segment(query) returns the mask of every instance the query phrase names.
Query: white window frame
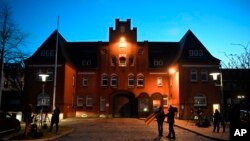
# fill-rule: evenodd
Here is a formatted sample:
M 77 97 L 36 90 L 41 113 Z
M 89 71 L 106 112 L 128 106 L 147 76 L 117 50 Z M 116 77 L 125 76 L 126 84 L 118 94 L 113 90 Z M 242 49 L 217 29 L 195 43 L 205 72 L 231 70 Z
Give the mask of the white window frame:
M 197 82 L 198 80 L 197 70 L 195 69 L 191 69 L 190 74 L 190 81 L 193 82 Z M 195 78 L 193 78 L 194 75 Z
M 201 72 L 201 81 L 203 82 L 207 82 L 208 80 L 208 71 L 204 69 L 202 69 Z M 205 78 L 206 79 L 203 79 L 203 75 Z
M 108 86 L 108 76 L 105 74 L 104 73 L 101 77 L 101 86 Z M 104 80 L 106 83 L 107 84 L 104 84 Z
M 163 84 L 162 79 L 163 81 L 162 77 L 157 77 L 157 86 L 159 87 L 163 86 L 162 82 Z
M 194 101 L 194 107 L 203 107 L 207 106 L 207 100 L 206 96 L 200 95 L 199 96 L 195 96 L 193 97 Z
M 114 74 L 114 75 L 111 76 L 110 82 L 110 86 L 115 87 L 119 86 L 118 85 L 118 76 Z M 114 82 L 116 83 L 113 83 Z
M 144 76 L 145 75 L 140 74 L 138 75 L 137 76 L 137 87 L 143 87 L 145 85 Z M 144 84 L 139 84 L 142 82 Z
M 47 75 L 48 73 L 49 77 L 47 77 L 46 81 L 53 81 L 54 73 L 54 69 L 52 68 L 48 68 L 47 71 Z
M 77 107 L 83 107 L 83 96 L 77 96 Z
M 86 107 L 93 107 L 93 97 L 89 95 L 86 97 Z
M 88 78 L 87 77 L 83 77 L 82 84 L 82 86 L 87 87 L 88 85 Z

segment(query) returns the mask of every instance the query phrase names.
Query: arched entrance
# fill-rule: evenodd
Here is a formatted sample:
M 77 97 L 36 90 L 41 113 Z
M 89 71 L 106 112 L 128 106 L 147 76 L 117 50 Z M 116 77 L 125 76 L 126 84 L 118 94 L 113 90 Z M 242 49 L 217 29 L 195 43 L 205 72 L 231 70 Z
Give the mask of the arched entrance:
M 117 91 L 111 95 L 111 110 L 113 117 L 135 117 L 136 115 L 135 111 L 137 108 L 137 103 L 134 94 L 130 92 L 126 91 Z

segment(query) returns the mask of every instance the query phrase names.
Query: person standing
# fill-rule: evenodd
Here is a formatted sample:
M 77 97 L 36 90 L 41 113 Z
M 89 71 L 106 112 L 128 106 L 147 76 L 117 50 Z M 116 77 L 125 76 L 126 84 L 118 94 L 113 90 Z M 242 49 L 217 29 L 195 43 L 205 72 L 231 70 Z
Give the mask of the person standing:
M 177 109 L 173 107 L 172 108 L 171 104 L 168 110 L 168 113 L 166 114 L 167 118 L 167 122 L 169 123 L 169 133 L 167 137 L 167 138 L 174 139 L 175 139 L 174 123 L 175 112 L 177 112 Z
M 56 132 L 58 132 L 59 125 L 58 127 L 59 121 L 60 110 L 56 105 L 56 107 L 53 112 L 51 122 L 50 128 L 50 132 L 51 132 L 54 124 L 56 125 Z
M 163 124 L 165 117 L 164 111 L 163 110 L 161 106 L 155 111 L 155 116 L 157 120 L 158 128 L 158 132 L 160 137 L 163 136 Z
M 219 109 L 216 109 L 214 114 L 213 117 L 214 118 L 213 122 L 214 126 L 213 131 L 214 133 L 217 128 L 217 133 L 219 133 L 221 119 L 221 115 L 219 111 L 217 110 Z
M 30 131 L 31 127 L 31 124 L 33 120 L 34 114 L 32 117 L 32 110 L 33 112 L 32 108 L 33 108 L 32 104 L 27 104 L 29 105 L 26 105 L 23 111 L 24 120 L 25 124 L 25 129 L 24 133 L 26 137 Z

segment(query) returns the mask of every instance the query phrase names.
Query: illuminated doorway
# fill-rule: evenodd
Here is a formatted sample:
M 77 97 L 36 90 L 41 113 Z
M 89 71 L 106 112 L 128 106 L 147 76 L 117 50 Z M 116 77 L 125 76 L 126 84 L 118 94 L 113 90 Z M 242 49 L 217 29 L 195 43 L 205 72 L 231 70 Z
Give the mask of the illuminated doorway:
M 213 104 L 213 113 L 215 113 L 215 111 L 217 108 L 220 112 L 220 104 Z

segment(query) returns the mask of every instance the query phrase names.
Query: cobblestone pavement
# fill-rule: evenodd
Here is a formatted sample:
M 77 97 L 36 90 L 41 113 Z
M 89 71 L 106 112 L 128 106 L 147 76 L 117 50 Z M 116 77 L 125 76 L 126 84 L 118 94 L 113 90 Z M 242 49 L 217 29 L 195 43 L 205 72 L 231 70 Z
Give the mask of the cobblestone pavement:
M 61 124 L 67 125 L 75 129 L 73 132 L 67 136 L 57 139 L 57 141 L 69 141 L 67 140 L 74 141 L 82 140 L 91 141 L 147 141 L 166 141 L 171 140 L 166 138 L 168 131 L 168 125 L 164 122 L 164 137 L 158 137 L 157 126 L 155 121 L 148 126 L 144 122 L 144 121 L 139 119 L 133 118 L 110 118 L 104 119 L 106 118 L 86 119 L 73 118 L 71 119 L 65 119 Z M 175 141 L 210 141 L 211 139 L 201 136 L 183 129 L 175 126 L 176 137 Z

